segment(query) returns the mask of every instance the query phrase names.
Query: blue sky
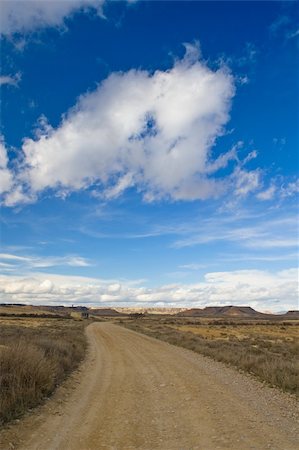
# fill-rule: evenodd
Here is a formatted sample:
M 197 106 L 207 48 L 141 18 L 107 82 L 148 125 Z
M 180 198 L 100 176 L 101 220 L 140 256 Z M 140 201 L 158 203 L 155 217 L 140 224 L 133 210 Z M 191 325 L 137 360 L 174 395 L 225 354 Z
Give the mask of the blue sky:
M 296 2 L 105 2 L 96 0 L 42 1 L 38 3 L 23 1 L 1 3 L 1 109 L 0 180 L 1 204 L 0 299 L 4 302 L 63 304 L 165 306 L 250 305 L 260 310 L 279 311 L 298 308 L 298 103 L 298 49 L 299 27 Z

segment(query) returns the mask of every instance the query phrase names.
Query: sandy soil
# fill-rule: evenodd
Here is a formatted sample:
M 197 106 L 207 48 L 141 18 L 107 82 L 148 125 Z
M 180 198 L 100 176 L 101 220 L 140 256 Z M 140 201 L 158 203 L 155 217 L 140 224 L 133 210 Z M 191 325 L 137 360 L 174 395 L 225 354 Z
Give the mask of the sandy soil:
M 294 398 L 262 384 L 222 364 L 188 351 L 108 323 L 94 323 L 87 328 L 90 350 L 87 359 L 79 371 L 58 389 L 55 395 L 36 411 L 3 430 L 0 436 L 0 449 L 51 450 L 139 449 L 146 450 L 192 450 L 198 449 L 207 450 L 222 449 L 237 450 L 258 449 L 289 450 L 298 448 L 298 412 Z

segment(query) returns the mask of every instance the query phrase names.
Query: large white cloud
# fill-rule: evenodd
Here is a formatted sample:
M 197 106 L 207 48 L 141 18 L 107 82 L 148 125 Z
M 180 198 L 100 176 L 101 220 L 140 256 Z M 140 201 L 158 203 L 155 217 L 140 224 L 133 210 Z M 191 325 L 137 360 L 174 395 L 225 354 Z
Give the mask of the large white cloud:
M 24 33 L 45 27 L 54 27 L 63 25 L 65 18 L 69 17 L 79 10 L 87 10 L 91 8 L 95 10 L 101 15 L 101 8 L 105 0 L 1 0 L 0 29 L 1 34 L 10 36 L 14 33 Z
M 63 115 L 60 125 L 56 128 L 51 127 L 44 115 L 40 119 L 34 139 L 24 137 L 21 152 L 23 159 L 15 166 L 13 187 L 11 181 L 12 176 L 4 160 L 5 180 L 3 203 L 8 206 L 35 201 L 42 192 L 51 190 L 55 195 L 64 197 L 72 192 L 89 188 L 94 196 L 109 199 L 119 196 L 128 188 L 133 188 L 142 194 L 146 201 L 165 199 L 176 200 L 203 200 L 220 197 L 225 194 L 230 194 L 230 206 L 250 195 L 256 195 L 265 200 L 270 197 L 259 190 L 264 189 L 261 169 L 248 170 L 245 164 L 258 156 L 256 151 L 251 152 L 240 161 L 239 151 L 244 143 L 240 142 L 213 158 L 216 141 L 225 131 L 225 126 L 228 122 L 232 99 L 235 93 L 234 77 L 226 67 L 212 70 L 201 58 L 198 45 L 187 44 L 185 56 L 181 60 L 177 59 L 171 69 L 164 71 L 158 70 L 153 73 L 143 70 L 113 73 L 93 91 L 81 96 L 73 108 Z M 295 181 L 286 185 L 284 189 L 277 187 L 277 195 L 288 197 L 294 195 L 299 187 Z
M 236 159 L 236 150 L 227 151 L 214 161 L 211 156 L 211 150 L 217 138 L 221 135 L 228 120 L 231 101 L 235 91 L 233 77 L 225 67 L 213 71 L 200 59 L 197 46 L 186 46 L 186 54 L 182 60 L 177 60 L 171 70 L 151 72 L 134 69 L 125 73 L 113 73 L 94 91 L 80 97 L 77 103 L 64 117 L 59 127 L 54 129 L 42 118 L 35 139 L 24 139 L 23 150 L 25 156 L 22 174 L 18 176 L 18 189 L 26 184 L 32 197 L 50 187 L 61 195 L 97 184 L 100 194 L 109 198 L 119 195 L 127 188 L 133 186 L 143 193 L 144 199 L 151 200 L 161 198 L 184 199 L 204 199 L 219 196 L 232 183 L 227 179 L 220 179 L 212 176 L 220 169 L 226 166 L 230 160 Z M 11 205 L 12 192 L 5 202 Z
M 85 304 L 97 306 L 111 305 L 116 306 L 132 305 L 136 306 L 201 307 L 212 305 L 249 305 L 259 310 L 267 310 L 278 311 L 298 308 L 298 269 L 289 269 L 276 272 L 271 272 L 256 270 L 245 270 L 239 271 L 206 273 L 204 281 L 194 284 L 176 284 L 152 288 L 143 287 L 135 283 L 123 282 L 112 280 L 45 274 L 34 274 L 29 277 L 0 276 L 0 302 L 6 302 L 40 304 Z

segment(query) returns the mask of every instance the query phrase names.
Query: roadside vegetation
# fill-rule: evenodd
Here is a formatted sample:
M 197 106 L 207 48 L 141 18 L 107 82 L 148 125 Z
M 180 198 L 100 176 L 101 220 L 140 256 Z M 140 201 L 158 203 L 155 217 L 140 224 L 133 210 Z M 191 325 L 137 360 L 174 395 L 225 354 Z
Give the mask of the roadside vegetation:
M 148 317 L 132 317 L 128 319 L 122 319 L 118 322 L 133 330 L 197 352 L 238 368 L 257 377 L 262 381 L 290 393 L 299 394 L 299 364 L 298 360 L 299 348 L 299 321 L 270 321 L 266 320 L 260 321 L 253 320 L 247 321 L 237 319 L 227 320 L 214 320 L 191 318 L 160 318 Z
M 88 321 L 77 320 L 62 318 L 28 318 L 0 318 L 0 393 L 0 425 L 20 416 L 27 410 L 37 405 L 50 395 L 72 370 L 76 368 L 84 356 L 86 348 L 84 329 Z

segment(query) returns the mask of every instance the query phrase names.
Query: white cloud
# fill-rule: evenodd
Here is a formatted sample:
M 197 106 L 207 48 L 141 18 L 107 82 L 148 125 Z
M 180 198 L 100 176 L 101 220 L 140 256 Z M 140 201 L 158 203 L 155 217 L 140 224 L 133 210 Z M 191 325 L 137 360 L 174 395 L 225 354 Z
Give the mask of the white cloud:
M 238 160 L 237 154 L 237 150 L 244 144 L 241 142 L 239 142 L 229 151 L 225 153 L 220 155 L 217 159 L 210 163 L 206 165 L 206 173 L 213 173 L 217 171 L 226 167 L 227 167 L 228 163 L 233 160 L 236 161 Z
M 237 195 L 245 195 L 255 189 L 258 183 L 259 175 L 257 171 L 248 172 L 243 168 L 235 172 L 232 178 L 212 177 L 218 170 L 227 166 L 229 160 L 236 160 L 236 147 L 212 160 L 211 150 L 217 138 L 224 133 L 224 125 L 228 122 L 231 101 L 235 91 L 233 76 L 223 67 L 215 71 L 209 69 L 205 63 L 198 60 L 198 48 L 188 46 L 185 58 L 176 61 L 173 68 L 167 71 L 157 71 L 151 75 L 148 71 L 134 70 L 124 73 L 112 73 L 95 91 L 80 97 L 76 105 L 64 117 L 59 127 L 54 129 L 42 118 L 35 139 L 24 139 L 23 150 L 25 156 L 24 165 L 18 176 L 17 197 L 12 190 L 5 203 L 11 205 L 15 201 L 25 201 L 21 198 L 28 189 L 30 198 L 50 187 L 59 195 L 64 196 L 73 191 L 93 186 L 98 186 L 99 195 L 109 198 L 117 197 L 128 187 L 134 187 L 142 193 L 145 200 L 150 201 L 163 198 L 188 200 L 213 198 L 219 196 L 228 190 L 233 182 L 237 185 Z
M 134 185 L 134 181 L 133 174 L 129 172 L 120 177 L 116 184 L 110 188 L 107 188 L 103 194 L 103 197 L 109 200 L 110 199 L 116 198 L 122 194 L 126 189 L 133 185 Z M 101 194 L 97 196 L 100 198 Z
M 250 152 L 246 157 L 243 162 L 243 164 L 247 164 L 250 161 L 256 158 L 257 158 L 258 154 L 259 153 L 255 150 L 254 150 Z
M 258 193 L 256 197 L 260 200 L 264 201 L 271 200 L 273 197 L 276 191 L 276 187 L 275 185 L 271 185 L 270 187 L 265 190 Z
M 271 24 L 269 28 L 270 32 L 273 36 L 283 36 L 286 40 L 294 38 L 298 36 L 299 34 L 299 29 L 292 22 L 291 16 L 283 15 L 279 16 L 278 16 L 276 20 Z
M 246 244 L 247 247 L 258 248 L 286 248 L 290 247 L 297 248 L 298 246 L 298 239 L 294 238 L 290 238 L 280 239 L 279 237 L 275 237 L 271 239 L 264 238 L 255 240 L 256 239 L 249 240 Z
M 11 173 L 8 167 L 8 160 L 7 151 L 4 145 L 3 141 L 0 135 L 0 195 L 4 193 L 8 192 L 12 189 L 13 183 L 13 178 Z
M 0 268 L 8 269 L 14 266 L 12 264 L 0 262 Z
M 5 206 L 9 207 L 21 204 L 25 204 L 32 203 L 38 198 L 32 193 L 28 192 L 24 192 L 23 187 L 20 185 L 15 185 L 14 183 L 10 183 L 11 191 L 5 193 Z M 13 180 L 13 176 L 11 172 L 9 172 L 11 177 L 11 180 Z
M 232 175 L 232 179 L 235 186 L 235 194 L 239 197 L 245 197 L 250 193 L 255 191 L 259 188 L 260 184 L 261 175 L 261 171 L 258 169 L 250 171 L 244 170 L 243 168 L 237 167 Z
M 53 257 L 35 258 L 31 258 L 30 260 L 30 264 L 32 268 L 37 268 L 59 266 L 83 267 L 87 267 L 91 265 L 89 261 L 82 257 L 78 256 L 66 256 L 64 257 Z
M 204 264 L 192 263 L 190 264 L 184 264 L 179 266 L 179 268 L 193 271 L 194 269 L 195 271 L 203 268 L 207 266 Z
M 298 243 L 298 214 L 283 216 L 282 210 L 279 212 L 280 216 L 276 216 L 275 211 L 267 217 L 252 215 L 244 219 L 241 215 L 215 215 L 210 219 L 202 220 L 192 227 L 178 229 L 177 235 L 182 235 L 171 246 L 175 248 L 181 248 L 207 244 L 224 241 L 231 244 L 240 247 L 240 251 L 245 248 L 251 248 L 258 250 L 261 248 L 285 248 L 292 247 L 296 248 Z
M 299 179 L 296 180 L 291 182 L 290 182 L 282 186 L 281 189 L 280 193 L 282 198 L 289 197 L 291 197 L 299 193 Z
M 64 25 L 64 20 L 78 11 L 86 11 L 92 9 L 102 16 L 102 7 L 104 0 L 21 0 L 2 0 L 1 5 L 0 26 L 1 34 L 9 36 L 15 33 L 25 33 L 47 27 L 59 27 Z
M 24 262 L 30 261 L 30 258 L 16 255 L 12 254 L 2 253 L 0 255 L 0 259 L 16 261 L 26 261 Z
M 17 87 L 21 79 L 21 75 L 22 74 L 18 73 L 14 75 L 0 75 L 0 86 L 5 85 L 10 85 L 16 87 Z
M 0 302 L 25 302 L 36 304 L 85 304 L 97 306 L 109 305 L 116 306 L 134 305 L 151 306 L 167 306 L 202 307 L 212 305 L 249 305 L 259 310 L 269 309 L 276 311 L 287 309 L 296 309 L 298 304 L 298 269 L 293 268 L 287 270 L 271 272 L 256 270 L 245 270 L 229 272 L 215 272 L 206 274 L 203 281 L 193 284 L 175 284 L 152 288 L 147 288 L 134 283 L 111 280 L 102 280 L 93 278 L 75 277 L 50 274 L 34 274 L 30 277 L 22 277 L 0 276 Z
M 238 261 L 240 262 L 257 261 L 273 262 L 280 261 L 298 261 L 298 253 L 294 252 L 293 253 L 273 254 L 253 254 L 253 255 L 249 253 L 245 254 L 243 251 L 241 255 L 240 256 L 237 252 L 235 255 L 230 255 L 226 254 L 222 259 L 221 257 L 217 260 L 220 261 L 224 262 L 231 261 L 235 262 Z
M 176 61 L 171 69 L 152 73 L 141 70 L 113 73 L 93 91 L 81 96 L 73 108 L 68 111 L 57 128 L 53 128 L 44 116 L 39 119 L 34 139 L 24 138 L 22 149 L 23 158 L 12 171 L 8 169 L 7 155 L 2 141 L 0 150 L 1 192 L 4 205 L 11 206 L 35 202 L 45 189 L 63 198 L 75 191 L 82 190 L 92 187 L 92 195 L 101 199 L 111 200 L 121 195 L 127 188 L 135 188 L 147 202 L 164 199 L 173 200 L 208 200 L 226 195 L 230 199 L 221 205 L 223 209 L 235 209 L 240 201 L 254 193 L 259 200 L 271 200 L 275 194 L 280 198 L 292 197 L 299 189 L 299 181 L 286 182 L 281 176 L 280 182 L 285 182 L 284 186 L 277 186 L 277 180 L 272 180 L 270 186 L 263 190 L 263 171 L 259 169 L 247 169 L 246 164 L 257 157 L 257 151 L 253 150 L 241 160 L 238 154 L 244 142 L 239 142 L 213 159 L 213 152 L 217 139 L 225 133 L 225 126 L 228 122 L 232 99 L 235 93 L 235 79 L 225 66 L 217 70 L 210 69 L 204 61 L 200 59 L 199 45 L 185 44 L 186 49 L 185 58 Z
M 9 263 L 9 271 L 13 271 L 20 272 L 20 267 L 28 269 L 39 268 L 44 268 L 61 266 L 80 267 L 87 267 L 92 265 L 86 258 L 77 255 L 57 256 L 53 257 L 53 256 L 40 257 L 36 256 L 21 256 L 13 254 L 4 253 L 0 253 L 0 265 L 3 260 L 5 265 L 7 260 Z
M 275 196 L 279 200 L 294 197 L 299 193 L 299 179 L 289 178 L 291 177 L 286 177 L 278 176 L 280 177 L 273 178 L 269 187 L 266 189 L 257 193 L 256 197 L 260 200 L 265 201 L 272 200 Z

